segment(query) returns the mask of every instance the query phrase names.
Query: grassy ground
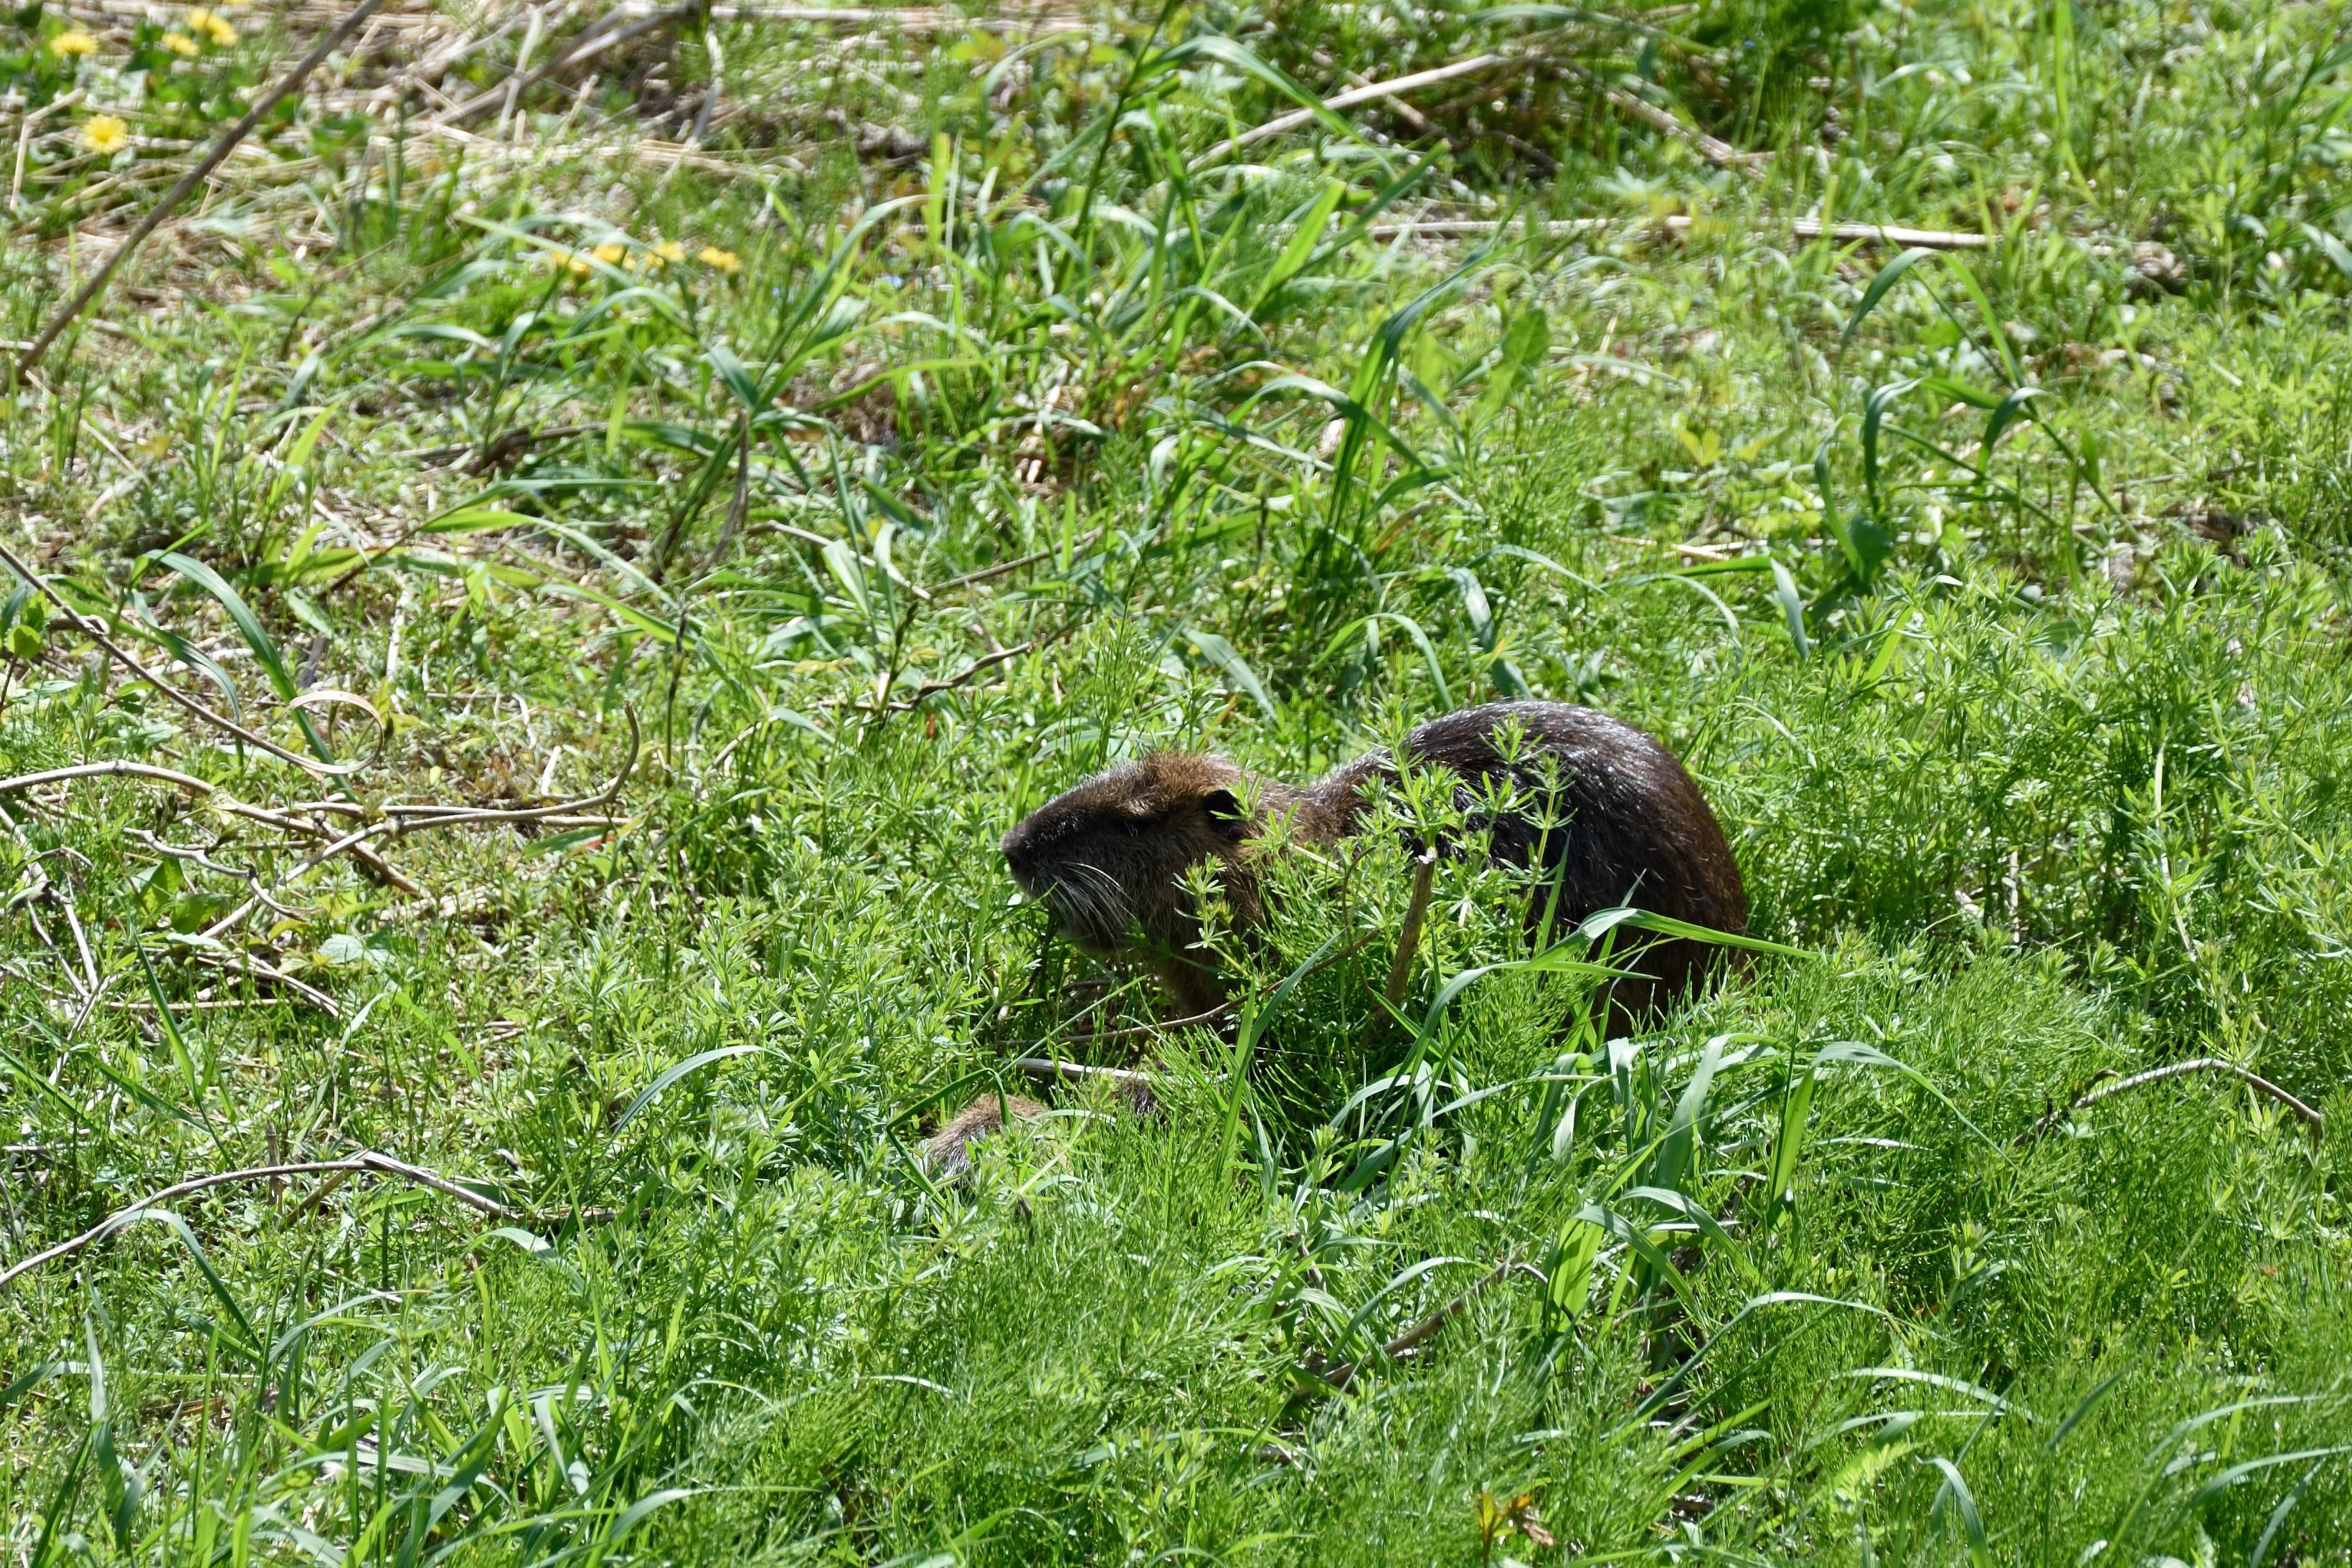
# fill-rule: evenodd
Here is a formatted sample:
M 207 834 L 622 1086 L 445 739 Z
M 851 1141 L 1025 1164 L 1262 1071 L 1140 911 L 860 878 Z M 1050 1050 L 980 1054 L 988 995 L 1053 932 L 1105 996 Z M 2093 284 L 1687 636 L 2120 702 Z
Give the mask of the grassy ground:
M 0 1501 L 8 1562 L 2352 1563 L 2351 676 L 2342 602 L 2352 540 L 2352 64 L 2334 6 L 2125 0 L 2097 6 L 1728 0 L 1621 14 L 1300 3 L 895 29 L 762 16 L 656 26 L 453 126 L 448 106 L 551 59 L 588 13 L 410 9 L 162 235 L 0 411 L 0 539 L 42 582 L 7 578 L 0 773 L 123 759 L 183 773 L 5 786 L 0 1258 L 19 1261 L 179 1181 L 373 1150 L 438 1173 L 257 1176 L 172 1199 L 0 1294 Z M 1402 1026 L 1372 1026 L 1412 870 L 1385 837 L 1349 864 L 1288 863 L 1238 1027 L 1147 1034 L 1156 998 L 1059 945 L 995 860 L 1002 830 L 1067 782 L 1155 745 L 1210 746 L 1299 779 L 1450 706 L 1518 692 L 1590 702 L 1654 730 L 1690 761 L 1730 831 L 1770 954 L 1640 1039 L 1596 1038 L 1575 969 L 1529 962 L 1500 872 L 1446 865 Z M 0 23 L 0 125 L 21 152 L 0 269 L 0 331 L 17 342 L 320 17 L 147 20 L 33 7 Z M 1024 1050 L 1155 1067 L 1164 1120 L 1076 1089 L 944 1191 L 908 1151 Z M 1237 144 L 1297 101 L 1486 53 L 1496 65 Z M 2099 1079 L 2216 1058 L 2324 1112 L 2325 1131 L 2216 1067 L 2068 1105 Z M 1799 217 L 1994 236 L 1961 252 L 1801 236 Z M 293 762 L 130 679 L 66 607 Z

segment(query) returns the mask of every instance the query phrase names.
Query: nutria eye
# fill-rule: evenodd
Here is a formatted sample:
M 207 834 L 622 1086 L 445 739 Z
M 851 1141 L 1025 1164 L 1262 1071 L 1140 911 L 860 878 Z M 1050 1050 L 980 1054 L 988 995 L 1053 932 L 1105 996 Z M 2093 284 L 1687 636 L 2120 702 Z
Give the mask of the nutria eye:
M 1202 799 L 1202 809 L 1211 818 L 1227 822 L 1237 822 L 1243 818 L 1244 813 L 1240 803 L 1231 791 L 1220 788 L 1210 791 Z

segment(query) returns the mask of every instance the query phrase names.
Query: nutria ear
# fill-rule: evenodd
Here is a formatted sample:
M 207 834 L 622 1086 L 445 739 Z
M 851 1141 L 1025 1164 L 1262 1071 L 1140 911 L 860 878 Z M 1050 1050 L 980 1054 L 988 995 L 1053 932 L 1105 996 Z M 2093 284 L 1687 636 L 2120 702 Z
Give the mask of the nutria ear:
M 1231 833 L 1237 833 L 1247 826 L 1247 816 L 1235 795 L 1228 789 L 1217 788 L 1208 792 L 1202 799 L 1202 806 L 1205 814 L 1223 829 Z

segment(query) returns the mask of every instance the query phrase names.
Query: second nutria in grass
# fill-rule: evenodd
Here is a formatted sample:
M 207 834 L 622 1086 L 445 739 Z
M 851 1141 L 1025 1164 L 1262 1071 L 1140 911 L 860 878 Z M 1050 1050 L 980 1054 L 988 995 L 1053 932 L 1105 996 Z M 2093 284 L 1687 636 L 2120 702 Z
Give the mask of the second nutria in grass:
M 940 1175 L 961 1178 L 971 1168 L 972 1145 L 1002 1129 L 1007 1121 L 1029 1121 L 1045 1113 L 1044 1105 L 1018 1095 L 991 1094 L 975 1100 L 938 1129 L 922 1145 L 925 1160 Z
M 1213 956 L 1204 949 L 1188 874 L 1209 862 L 1238 930 L 1262 920 L 1258 865 L 1284 843 L 1330 845 L 1368 826 L 1375 781 L 1397 782 L 1399 759 L 1381 749 L 1302 787 L 1256 777 L 1220 756 L 1163 752 L 1113 767 L 1047 802 L 1008 832 L 1001 846 L 1015 882 L 1055 911 L 1064 935 L 1087 952 L 1150 960 L 1176 1006 L 1189 1016 L 1209 1011 L 1224 997 Z M 1423 724 L 1405 736 L 1401 754 L 1412 768 L 1442 767 L 1456 775 L 1455 801 L 1496 861 L 1524 868 L 1541 856 L 1530 924 L 1550 906 L 1552 930 L 1565 931 L 1601 910 L 1628 905 L 1725 932 L 1745 933 L 1748 912 L 1743 882 L 1719 823 L 1697 786 L 1673 753 L 1634 726 L 1573 704 L 1522 700 L 1463 710 Z M 1643 978 L 1616 982 L 1609 1005 L 1626 1019 L 1687 994 L 1721 950 L 1696 941 L 1654 939 L 1616 961 Z M 990 1114 L 966 1115 L 956 1150 L 995 1125 Z M 1498 794 L 1514 804 L 1493 810 Z

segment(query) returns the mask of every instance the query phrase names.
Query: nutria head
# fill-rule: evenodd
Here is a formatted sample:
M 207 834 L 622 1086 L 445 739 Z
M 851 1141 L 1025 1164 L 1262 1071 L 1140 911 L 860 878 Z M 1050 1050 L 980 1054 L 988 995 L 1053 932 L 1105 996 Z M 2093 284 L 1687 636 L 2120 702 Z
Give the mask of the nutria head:
M 1138 927 L 1150 945 L 1181 952 L 1199 935 L 1184 885 L 1189 869 L 1207 859 L 1235 865 L 1244 846 L 1258 830 L 1259 791 L 1239 767 L 1223 757 L 1161 752 L 1108 769 L 1045 804 L 1013 827 L 1001 846 L 1017 885 L 1053 909 L 1068 941 L 1102 955 L 1128 949 Z

